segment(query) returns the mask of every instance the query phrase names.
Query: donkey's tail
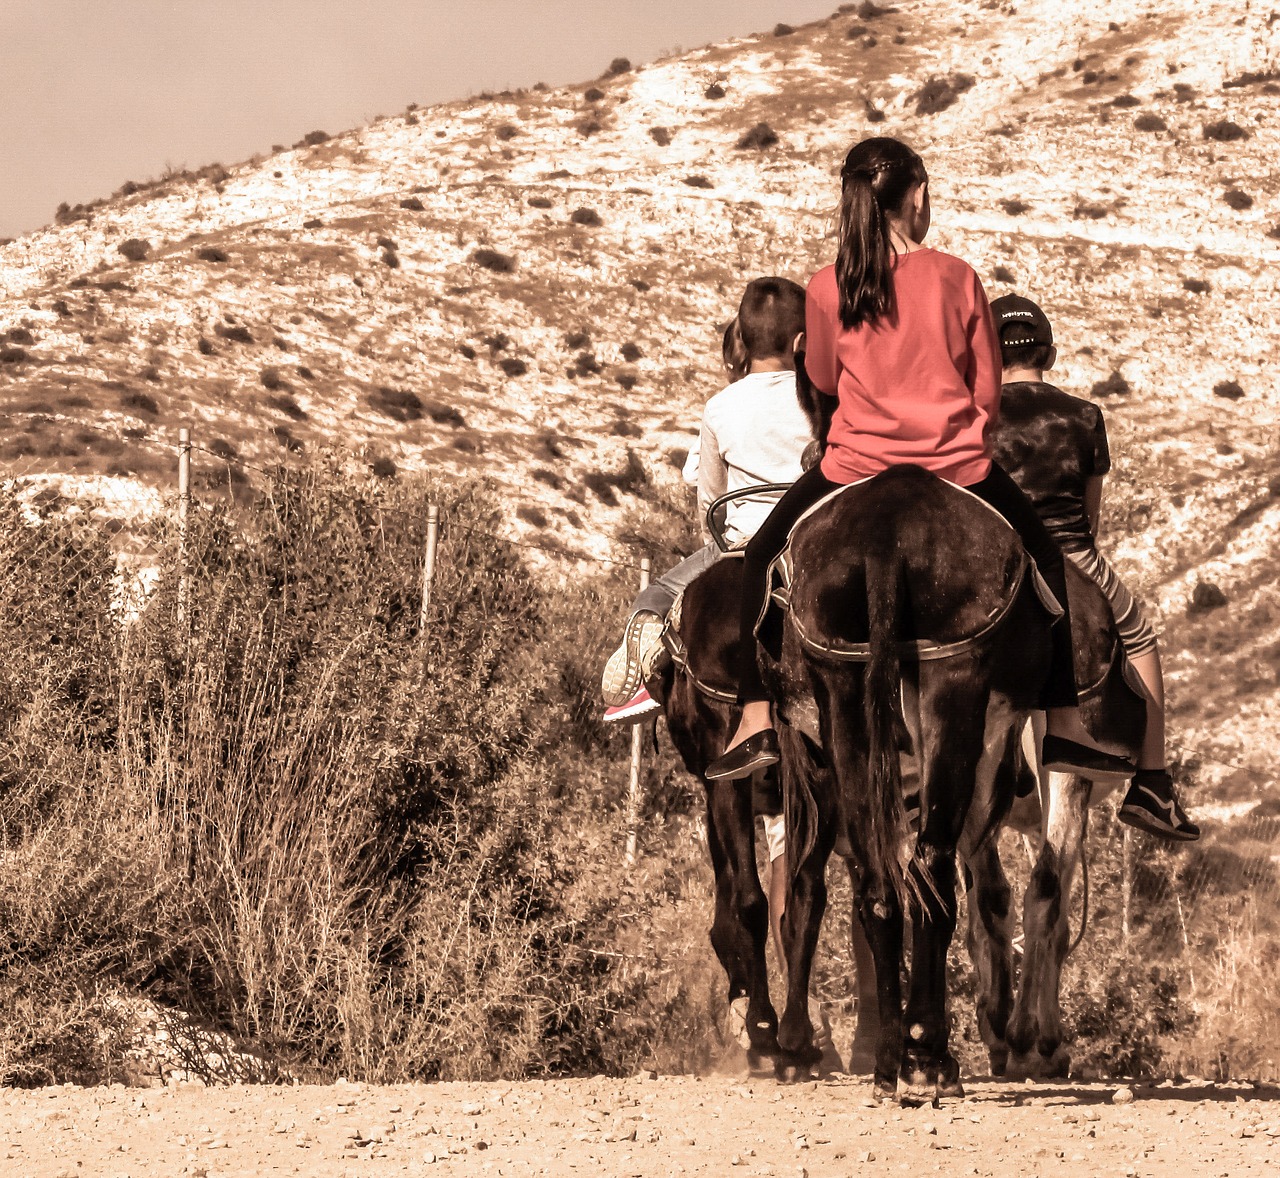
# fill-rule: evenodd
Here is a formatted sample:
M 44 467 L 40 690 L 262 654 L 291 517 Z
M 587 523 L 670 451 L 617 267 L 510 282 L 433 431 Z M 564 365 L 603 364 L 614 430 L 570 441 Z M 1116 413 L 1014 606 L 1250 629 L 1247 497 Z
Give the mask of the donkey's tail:
M 806 738 L 792 724 L 783 724 L 777 727 L 782 757 L 780 766 L 783 796 L 788 868 L 790 877 L 794 879 L 801 864 L 805 862 L 817 843 L 818 827 L 818 804 L 816 796 L 816 782 L 820 769 L 815 754 Z
M 898 713 L 901 688 L 898 622 L 902 610 L 904 590 L 901 566 L 894 552 L 867 552 L 865 560 L 870 652 L 865 678 L 864 713 L 869 750 L 868 779 L 869 796 L 868 827 L 863 836 L 872 862 L 869 866 L 892 887 L 905 907 L 907 901 L 906 886 L 900 856 L 906 825 L 897 737 L 902 723 Z

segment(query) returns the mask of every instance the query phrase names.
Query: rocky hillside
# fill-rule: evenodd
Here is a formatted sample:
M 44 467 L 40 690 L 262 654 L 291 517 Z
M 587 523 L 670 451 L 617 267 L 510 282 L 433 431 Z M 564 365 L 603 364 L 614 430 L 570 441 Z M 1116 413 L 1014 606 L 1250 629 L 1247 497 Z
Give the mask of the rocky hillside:
M 0 248 L 0 469 L 142 504 L 171 484 L 176 427 L 194 423 L 200 477 L 216 481 L 229 464 L 303 460 L 325 446 L 343 447 L 385 478 L 402 468 L 486 472 L 510 490 L 513 535 L 606 556 L 621 511 L 676 474 L 706 396 L 719 387 L 718 334 L 747 278 L 776 271 L 802 280 L 828 258 L 838 162 L 851 141 L 873 132 L 901 135 L 922 150 L 933 176 L 936 244 L 972 261 L 994 295 L 1012 287 L 1040 299 L 1058 324 L 1062 385 L 1104 398 L 1117 465 L 1110 493 L 1111 542 L 1125 572 L 1165 615 L 1177 739 L 1221 801 L 1250 802 L 1272 782 L 1279 683 L 1280 394 L 1274 373 L 1280 251 L 1280 13 L 1240 0 L 915 1 L 892 8 L 867 1 L 811 25 L 776 30 L 633 69 L 620 60 L 596 82 L 409 110 L 343 134 L 316 133 L 265 158 L 127 185 L 106 201 L 61 210 L 51 226 Z

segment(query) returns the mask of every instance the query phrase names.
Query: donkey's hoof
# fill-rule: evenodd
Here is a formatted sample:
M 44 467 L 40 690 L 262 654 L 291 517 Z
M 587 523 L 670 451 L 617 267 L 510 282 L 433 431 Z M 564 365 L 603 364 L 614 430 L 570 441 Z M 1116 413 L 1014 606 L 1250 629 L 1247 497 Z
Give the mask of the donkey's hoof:
M 948 1058 L 939 1072 L 935 1090 L 936 1101 L 944 1099 L 958 1099 L 964 1097 L 965 1091 L 959 1076 L 959 1063 L 953 1058 Z
M 901 1104 L 907 1107 L 917 1107 L 935 1103 L 937 1082 L 927 1071 L 916 1069 L 904 1071 L 901 1077 L 898 1097 Z
M 802 1062 L 778 1060 L 775 1063 L 775 1077 L 780 1084 L 796 1084 L 808 1082 L 816 1078 L 813 1065 Z
M 1060 1045 L 1047 1057 L 1041 1055 L 1041 1077 L 1055 1080 L 1068 1078 L 1071 1066 L 1071 1057 L 1069 1052 Z
M 1041 1077 L 1042 1060 L 1038 1053 L 1032 1052 L 1014 1052 L 1010 1054 L 1007 1063 L 1005 1078 L 1017 1080 L 1026 1080 L 1037 1079 Z
M 1008 1068 L 1009 1058 L 1009 1052 L 1007 1048 L 991 1048 L 989 1052 L 989 1063 L 990 1075 L 994 1078 L 1005 1077 Z
M 876 1076 L 873 1086 L 873 1099 L 882 1104 L 888 1104 L 895 1103 L 897 1099 L 897 1078 L 888 1078 Z
M 773 1073 L 775 1068 L 774 1054 L 755 1050 L 748 1050 L 745 1054 L 747 1071 L 750 1077 L 766 1077 Z

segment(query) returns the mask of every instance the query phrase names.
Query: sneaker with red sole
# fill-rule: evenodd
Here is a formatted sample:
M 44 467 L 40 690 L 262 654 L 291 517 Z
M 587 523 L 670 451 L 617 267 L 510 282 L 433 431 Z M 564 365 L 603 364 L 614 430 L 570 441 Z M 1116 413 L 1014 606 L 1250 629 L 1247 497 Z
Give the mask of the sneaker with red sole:
M 607 723 L 635 722 L 660 708 L 660 704 L 652 698 L 646 687 L 642 686 L 626 703 L 610 707 L 604 713 L 603 720 Z
M 662 649 L 661 641 L 665 623 L 662 617 L 648 610 L 639 610 L 627 620 L 622 644 L 609 658 L 602 676 L 601 691 L 604 702 L 612 708 L 627 707 L 651 674 L 654 660 Z

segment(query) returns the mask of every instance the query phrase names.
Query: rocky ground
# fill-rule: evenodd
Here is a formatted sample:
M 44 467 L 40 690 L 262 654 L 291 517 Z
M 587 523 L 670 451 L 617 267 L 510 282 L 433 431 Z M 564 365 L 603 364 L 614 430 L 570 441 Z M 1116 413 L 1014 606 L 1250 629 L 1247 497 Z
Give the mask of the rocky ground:
M 209 1178 L 297 1173 L 312 1176 L 416 1174 L 519 1175 L 591 1174 L 643 1178 L 659 1174 L 775 1175 L 781 1178 L 910 1173 L 1004 1176 L 1223 1178 L 1275 1172 L 1280 1123 L 1274 1092 L 1245 1086 L 1165 1085 L 1135 1090 L 1083 1085 L 1031 1089 L 1020 1085 L 973 1083 L 965 1100 L 913 1110 L 876 1106 L 868 1083 L 844 1077 L 793 1087 L 727 1078 L 647 1077 L 491 1085 L 445 1084 L 375 1088 L 340 1083 L 334 1087 L 98 1089 L 61 1088 L 0 1093 L 0 1162 L 13 1178 L 59 1178 L 176 1175 Z

